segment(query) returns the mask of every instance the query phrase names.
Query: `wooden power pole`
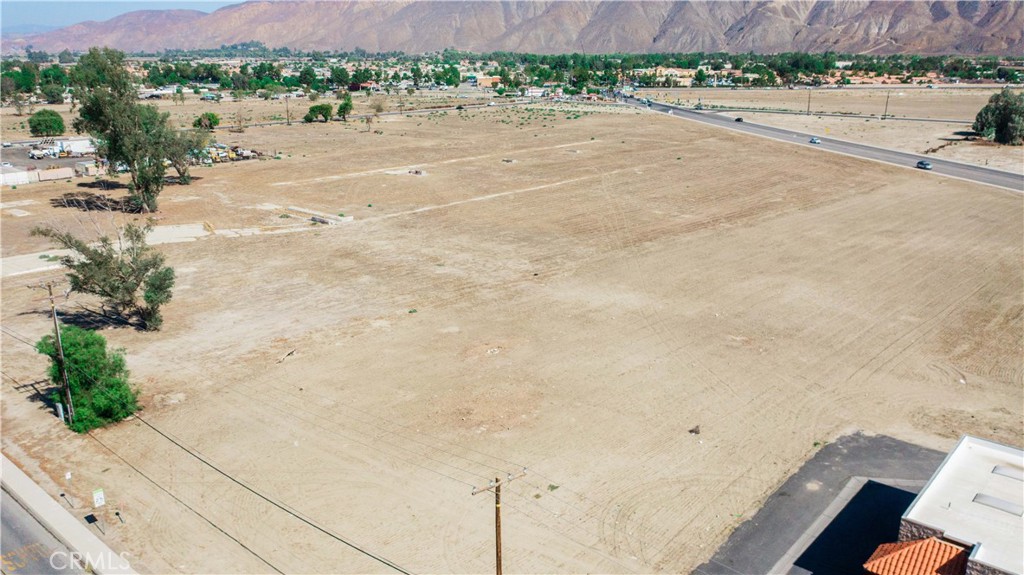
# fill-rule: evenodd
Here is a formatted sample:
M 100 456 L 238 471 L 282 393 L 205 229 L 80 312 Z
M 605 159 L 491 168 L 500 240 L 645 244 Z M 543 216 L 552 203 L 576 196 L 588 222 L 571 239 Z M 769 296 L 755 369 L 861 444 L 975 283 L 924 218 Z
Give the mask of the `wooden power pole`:
M 515 475 L 508 474 L 506 479 L 495 478 L 488 486 L 474 489 L 471 494 L 474 495 L 487 491 L 493 491 L 495 495 L 495 531 L 496 565 L 496 575 L 502 575 L 502 558 L 501 554 L 502 550 L 501 535 L 501 486 L 514 480 L 523 477 L 526 473 L 525 467 L 521 472 Z
M 68 423 L 73 423 L 74 419 L 74 410 L 64 354 L 60 329 L 58 321 L 53 291 L 54 284 L 52 281 L 38 286 L 47 288 L 48 297 L 51 307 L 51 311 L 55 334 L 55 339 L 58 355 L 58 361 L 62 379 L 63 385 L 64 398 L 66 402 Z

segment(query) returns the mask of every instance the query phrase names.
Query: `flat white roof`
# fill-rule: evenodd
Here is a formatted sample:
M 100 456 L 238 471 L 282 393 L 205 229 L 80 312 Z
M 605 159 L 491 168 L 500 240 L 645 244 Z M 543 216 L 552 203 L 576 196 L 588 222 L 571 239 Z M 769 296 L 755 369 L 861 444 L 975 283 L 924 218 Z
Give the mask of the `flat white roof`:
M 943 531 L 945 537 L 963 543 L 976 546 L 971 556 L 972 560 L 1018 575 L 1024 575 L 1024 450 L 969 436 L 964 436 L 938 469 L 904 515 L 905 519 Z

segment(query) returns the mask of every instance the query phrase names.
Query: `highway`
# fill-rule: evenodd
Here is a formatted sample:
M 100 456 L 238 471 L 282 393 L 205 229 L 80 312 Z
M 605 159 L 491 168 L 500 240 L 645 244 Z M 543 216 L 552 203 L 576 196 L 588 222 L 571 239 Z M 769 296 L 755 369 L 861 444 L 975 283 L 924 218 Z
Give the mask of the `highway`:
M 1024 193 L 1024 175 L 925 156 L 845 141 L 748 122 L 737 122 L 731 117 L 726 117 L 711 111 L 700 111 L 652 101 L 649 107 L 633 97 L 626 102 L 639 107 L 647 107 L 651 110 L 694 121 L 778 140 L 876 161 L 912 168 L 921 160 L 928 160 L 934 166 L 930 173 L 947 176 L 1003 188 L 1019 193 Z M 821 144 L 809 144 L 810 137 L 819 137 Z

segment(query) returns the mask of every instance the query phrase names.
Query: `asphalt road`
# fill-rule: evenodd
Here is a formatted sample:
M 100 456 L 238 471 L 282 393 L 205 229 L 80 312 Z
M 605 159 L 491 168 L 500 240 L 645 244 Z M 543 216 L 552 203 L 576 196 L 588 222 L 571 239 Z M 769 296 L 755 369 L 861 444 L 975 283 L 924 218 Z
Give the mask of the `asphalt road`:
M 84 572 L 69 561 L 69 550 L 40 524 L 16 501 L 5 490 L 0 493 L 0 552 L 2 559 L 0 570 L 4 575 L 39 574 L 78 574 Z
M 932 173 L 1000 187 L 1024 194 L 1024 176 L 1007 172 L 898 151 L 886 149 L 799 132 L 747 122 L 736 122 L 732 117 L 725 117 L 713 111 L 698 111 L 652 101 L 649 109 L 679 117 L 733 130 L 767 137 L 796 144 L 816 147 L 824 150 L 912 168 L 921 160 L 928 160 L 933 165 Z M 636 99 L 630 99 L 626 101 L 637 106 L 646 107 Z M 821 144 L 810 144 L 809 139 L 816 136 L 820 139 Z
M 892 533 L 879 537 L 875 530 L 885 521 L 884 527 L 898 529 L 899 518 L 909 505 L 914 495 L 883 485 L 868 483 L 814 542 L 800 554 L 792 568 L 775 566 L 825 511 L 853 477 L 875 478 L 888 482 L 918 482 L 923 486 L 943 460 L 946 454 L 884 436 L 867 436 L 857 433 L 843 437 L 823 447 L 779 488 L 752 517 L 739 526 L 708 562 L 698 567 L 692 575 L 773 575 L 792 574 L 839 575 L 847 573 L 862 574 L 861 565 L 879 543 L 891 542 Z M 852 569 L 835 570 L 830 564 L 844 558 Z M 850 553 L 860 554 L 851 559 Z

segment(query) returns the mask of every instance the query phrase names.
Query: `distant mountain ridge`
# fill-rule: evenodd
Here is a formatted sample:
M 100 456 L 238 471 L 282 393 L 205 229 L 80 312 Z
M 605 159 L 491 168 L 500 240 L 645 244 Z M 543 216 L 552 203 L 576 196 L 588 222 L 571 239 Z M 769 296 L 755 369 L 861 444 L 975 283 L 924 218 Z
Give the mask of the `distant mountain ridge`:
M 770 53 L 792 51 L 890 54 L 895 53 L 1024 55 L 1024 1 L 824 0 L 643 1 L 517 0 L 397 0 L 277 1 L 253 0 L 207 13 L 190 10 L 146 10 L 131 12 L 104 22 L 86 22 L 34 35 L 4 35 L 4 51 L 30 46 L 52 52 L 103 45 L 131 52 L 207 48 L 256 40 L 269 46 L 308 50 L 349 50 L 426 52 L 450 48 L 477 52 L 508 51 L 537 53 L 688 52 L 747 52 Z

